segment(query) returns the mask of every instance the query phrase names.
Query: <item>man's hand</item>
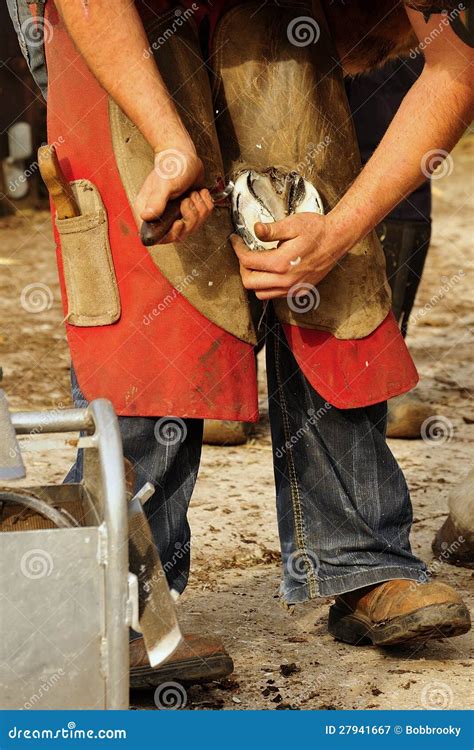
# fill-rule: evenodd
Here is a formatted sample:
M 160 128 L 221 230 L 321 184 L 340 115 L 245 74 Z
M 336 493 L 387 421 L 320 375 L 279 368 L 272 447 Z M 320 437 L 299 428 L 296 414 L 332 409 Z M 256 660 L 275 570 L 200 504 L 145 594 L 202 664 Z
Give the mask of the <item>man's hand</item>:
M 76 46 L 100 84 L 114 99 L 122 110 L 139 129 L 155 152 L 155 168 L 146 180 L 137 198 L 137 210 L 142 219 L 156 219 L 163 211 L 169 199 L 177 197 L 193 186 L 202 184 L 203 166 L 195 151 L 194 145 L 179 115 L 172 97 L 168 91 L 157 67 L 135 3 L 128 0 L 96 0 L 88 5 L 85 13 L 84 3 L 74 3 L 67 0 L 56 0 L 56 5 Z M 198 228 L 208 216 L 213 207 L 209 192 L 201 189 L 182 202 L 183 220 L 176 222 L 165 240 L 169 242 L 183 239 Z
M 204 171 L 202 162 L 193 150 L 187 149 L 167 148 L 159 151 L 155 156 L 155 165 L 153 170 L 146 179 L 137 197 L 136 208 L 141 218 L 145 221 L 156 219 L 162 214 L 169 200 L 178 197 L 194 185 L 202 184 Z M 159 244 L 182 241 L 202 226 L 213 210 L 214 205 L 208 190 L 202 189 L 195 191 L 181 203 L 182 218 L 174 223 L 170 231 Z
M 324 216 L 308 212 L 290 216 L 280 221 L 267 224 L 259 223 L 255 225 L 255 233 L 262 241 L 280 241 L 278 249 L 263 251 L 250 251 L 240 237 L 232 234 L 231 241 L 239 260 L 241 276 L 245 288 L 255 291 L 257 297 L 262 300 L 278 298 L 304 296 L 308 291 L 308 285 L 316 286 L 337 263 L 347 250 L 345 244 L 337 240 L 338 233 L 334 231 L 330 215 Z

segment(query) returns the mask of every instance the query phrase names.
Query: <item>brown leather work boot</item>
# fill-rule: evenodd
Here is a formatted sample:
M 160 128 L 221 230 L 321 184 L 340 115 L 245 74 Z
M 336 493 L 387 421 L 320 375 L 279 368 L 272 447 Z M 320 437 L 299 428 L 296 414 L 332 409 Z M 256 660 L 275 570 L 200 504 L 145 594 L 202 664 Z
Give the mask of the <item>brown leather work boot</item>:
M 397 579 L 357 590 L 337 597 L 334 605 L 330 607 L 328 629 L 336 639 L 355 645 L 365 645 L 369 643 L 381 646 L 410 643 L 461 635 L 470 629 L 470 618 L 468 610 L 461 598 L 450 586 L 440 583 L 420 584 L 414 581 Z
M 205 637 L 197 635 L 187 635 L 183 642 L 163 664 L 155 668 L 150 666 L 143 638 L 138 638 L 130 642 L 130 688 L 154 688 L 165 682 L 174 681 L 185 683 L 207 682 L 224 678 L 233 672 L 233 662 L 219 638 L 211 637 Z
M 251 425 L 249 423 L 223 420 L 206 419 L 204 425 L 203 442 L 209 445 L 232 446 L 245 444 L 249 437 Z
M 431 405 L 420 400 L 416 391 L 411 393 L 393 397 L 388 402 L 387 423 L 386 434 L 387 438 L 416 439 L 423 437 L 423 432 L 430 424 L 429 420 L 435 416 L 435 411 Z

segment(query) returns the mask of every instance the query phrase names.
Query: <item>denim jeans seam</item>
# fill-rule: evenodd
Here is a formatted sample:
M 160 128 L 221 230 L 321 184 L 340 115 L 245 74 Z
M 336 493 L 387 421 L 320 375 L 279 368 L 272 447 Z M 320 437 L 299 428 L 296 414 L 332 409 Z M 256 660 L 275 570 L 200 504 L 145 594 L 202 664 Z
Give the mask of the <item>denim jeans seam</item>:
M 334 577 L 327 578 L 323 579 L 319 578 L 320 590 L 319 597 L 338 596 L 344 593 L 371 585 L 382 583 L 387 580 L 392 580 L 401 579 L 415 581 L 419 581 L 420 574 L 420 570 L 412 567 L 394 566 L 385 566 L 381 568 L 374 568 L 371 574 L 370 571 L 360 571 L 357 573 Z M 295 592 L 299 595 L 296 602 L 289 603 L 302 603 L 311 599 L 304 589 L 308 588 L 295 586 L 286 590 L 282 600 L 287 601 L 292 598 Z M 346 579 L 347 583 L 339 588 L 337 584 L 342 580 Z M 395 576 L 389 571 L 397 571 Z M 305 597 L 301 596 L 302 592 L 305 592 Z
M 386 570 L 394 569 L 399 570 L 403 569 L 410 570 L 420 573 L 422 570 L 422 568 L 417 568 L 410 566 L 404 566 L 400 564 L 396 565 L 384 565 L 379 567 L 371 568 L 367 568 L 359 570 L 354 571 L 354 573 L 347 573 L 339 575 L 324 577 L 320 576 L 318 580 L 322 583 L 339 580 L 338 579 L 350 577 L 352 575 L 356 576 L 359 575 L 369 573 L 369 575 L 372 570 L 378 573 L 379 571 Z
M 285 440 L 288 447 L 287 452 L 290 486 L 290 490 L 295 526 L 295 539 L 298 549 L 302 551 L 308 571 L 307 576 L 307 584 L 309 588 L 309 598 L 315 598 L 317 595 L 317 584 L 312 567 L 311 562 L 306 553 L 306 534 L 305 530 L 297 477 L 291 442 L 290 429 L 286 401 L 282 384 L 280 365 L 280 331 L 278 327 L 275 333 L 275 365 L 282 415 L 283 428 L 285 435 Z

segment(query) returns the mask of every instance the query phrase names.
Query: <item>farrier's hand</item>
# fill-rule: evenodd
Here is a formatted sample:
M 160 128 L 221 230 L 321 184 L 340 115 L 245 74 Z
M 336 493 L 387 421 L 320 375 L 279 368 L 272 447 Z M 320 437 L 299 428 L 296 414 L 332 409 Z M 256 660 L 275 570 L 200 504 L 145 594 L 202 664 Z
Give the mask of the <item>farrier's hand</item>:
M 154 170 L 147 177 L 136 199 L 136 208 L 141 218 L 146 222 L 158 218 L 163 212 L 169 200 L 178 197 L 193 186 L 202 184 L 204 174 L 204 170 L 202 162 L 195 152 L 187 146 L 186 149 L 174 148 L 162 149 L 156 153 Z M 176 242 L 184 240 L 193 232 L 200 228 L 213 210 L 213 202 L 207 189 L 196 189 L 189 197 L 182 201 L 181 208 L 182 218 L 174 223 L 171 230 L 160 243 Z
M 241 276 L 245 288 L 255 291 L 257 298 L 265 300 L 290 296 L 298 297 L 308 293 L 308 286 L 316 286 L 336 264 L 349 248 L 340 246 L 329 215 L 323 216 L 308 212 L 290 216 L 277 222 L 265 224 L 259 223 L 255 225 L 255 232 L 262 241 L 280 241 L 279 245 L 276 249 L 265 251 L 250 251 L 240 237 L 232 234 L 231 241 L 239 260 Z

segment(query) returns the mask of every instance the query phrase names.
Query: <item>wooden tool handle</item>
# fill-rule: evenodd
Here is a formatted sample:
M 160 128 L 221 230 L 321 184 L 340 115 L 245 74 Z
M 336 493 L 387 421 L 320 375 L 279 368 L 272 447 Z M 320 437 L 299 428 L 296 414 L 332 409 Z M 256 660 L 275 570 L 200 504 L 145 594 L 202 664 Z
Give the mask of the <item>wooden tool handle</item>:
M 54 204 L 59 219 L 66 219 L 75 217 L 80 215 L 80 211 L 70 185 L 63 173 L 60 165 L 53 145 L 40 146 L 38 153 L 38 158 L 39 170 Z
M 175 221 L 182 218 L 180 206 L 182 201 L 188 197 L 192 193 L 195 187 L 175 199 L 171 199 L 167 204 L 163 213 L 158 219 L 150 221 L 144 221 L 141 226 L 140 233 L 140 238 L 143 245 L 147 246 L 151 246 L 159 243 L 171 229 Z

